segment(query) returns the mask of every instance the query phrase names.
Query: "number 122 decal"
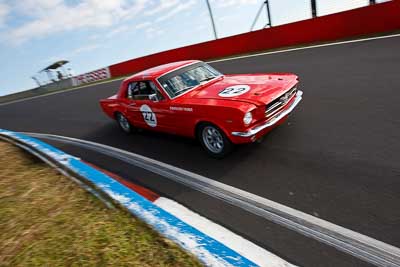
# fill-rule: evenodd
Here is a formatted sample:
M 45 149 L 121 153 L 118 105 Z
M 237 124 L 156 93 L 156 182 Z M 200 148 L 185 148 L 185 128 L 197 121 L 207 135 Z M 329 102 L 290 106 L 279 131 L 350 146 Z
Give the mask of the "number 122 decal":
M 140 110 L 142 114 L 143 118 L 147 125 L 148 125 L 151 127 L 156 127 L 157 125 L 157 120 L 156 115 L 151 109 L 148 105 L 142 105 L 140 108 Z

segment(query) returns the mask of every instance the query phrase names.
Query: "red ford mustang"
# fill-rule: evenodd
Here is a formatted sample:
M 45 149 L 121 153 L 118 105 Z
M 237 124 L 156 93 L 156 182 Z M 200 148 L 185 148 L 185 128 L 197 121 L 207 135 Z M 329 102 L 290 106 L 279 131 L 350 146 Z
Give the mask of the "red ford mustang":
M 118 94 L 99 101 L 105 113 L 112 118 L 116 119 L 122 130 L 129 133 L 135 127 L 148 129 L 197 138 L 208 153 L 216 157 L 223 157 L 232 149 L 233 144 L 237 144 L 253 142 L 267 133 L 274 127 L 283 123 L 289 114 L 302 99 L 302 92 L 297 89 L 298 77 L 293 74 L 264 74 L 224 75 L 205 63 L 195 60 L 190 61 L 182 61 L 163 65 L 146 70 L 127 78 L 122 82 Z

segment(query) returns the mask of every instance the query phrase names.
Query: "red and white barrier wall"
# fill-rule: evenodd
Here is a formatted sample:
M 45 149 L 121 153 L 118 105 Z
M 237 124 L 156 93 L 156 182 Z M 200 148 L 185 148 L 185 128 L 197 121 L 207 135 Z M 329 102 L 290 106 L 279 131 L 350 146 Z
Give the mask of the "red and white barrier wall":
M 326 41 L 330 41 L 364 35 L 392 31 L 400 29 L 400 0 L 393 0 L 393 1 L 382 3 L 338 13 L 292 23 L 233 36 L 179 48 L 166 51 L 130 60 L 109 66 L 111 77 L 123 76 L 155 66 L 173 61 L 192 59 L 197 59 L 204 60 L 224 57 L 233 55 L 253 52 L 283 47 Z

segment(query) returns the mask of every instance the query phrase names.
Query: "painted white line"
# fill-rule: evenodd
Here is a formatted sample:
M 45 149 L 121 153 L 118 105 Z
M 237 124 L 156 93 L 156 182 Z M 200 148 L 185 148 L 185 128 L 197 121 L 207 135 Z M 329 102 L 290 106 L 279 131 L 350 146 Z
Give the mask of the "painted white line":
M 275 223 L 279 224 L 304 235 L 334 247 L 349 254 L 378 266 L 392 267 L 400 267 L 400 249 L 391 245 L 354 231 L 313 216 L 273 201 L 234 187 L 153 159 L 127 151 L 109 146 L 89 141 L 62 136 L 46 134 L 30 133 L 25 133 L 31 136 L 59 142 L 66 143 L 101 153 L 157 174 L 161 176 L 184 185 L 201 192 L 229 203 Z
M 375 37 L 365 38 L 352 40 L 329 43 L 317 45 L 313 45 L 294 48 L 287 49 L 268 52 L 257 53 L 249 55 L 246 55 L 217 60 L 207 61 L 207 63 L 213 63 L 227 61 L 241 59 L 254 57 L 266 55 L 282 53 L 308 49 L 324 47 L 331 46 L 346 44 L 353 43 L 369 41 L 383 39 L 396 37 L 400 37 L 400 34 L 391 34 L 393 35 L 388 35 Z
M 261 267 L 294 267 L 294 265 L 290 264 L 273 254 L 249 241 L 225 228 L 205 218 L 174 201 L 160 196 L 154 203 L 154 204 L 167 211 L 184 222 L 193 226 L 197 229 L 216 240 L 247 258 Z
M 367 41 L 383 39 L 396 37 L 400 37 L 400 34 L 393 34 L 389 35 L 374 37 L 344 41 L 337 42 L 318 45 L 314 45 L 295 48 L 281 50 L 269 52 L 257 53 L 249 55 L 239 56 L 216 60 L 206 61 L 208 63 L 213 63 L 247 58 L 261 56 L 265 55 L 282 53 L 308 49 L 315 48 L 330 46 Z M 121 78 L 117 78 L 110 81 L 98 82 L 100 83 L 86 85 L 65 90 L 47 94 L 11 101 L 12 102 L 1 103 L 0 106 L 16 103 L 33 99 L 67 92 L 87 87 L 94 86 L 100 84 L 104 84 L 122 80 L 131 75 L 129 75 Z

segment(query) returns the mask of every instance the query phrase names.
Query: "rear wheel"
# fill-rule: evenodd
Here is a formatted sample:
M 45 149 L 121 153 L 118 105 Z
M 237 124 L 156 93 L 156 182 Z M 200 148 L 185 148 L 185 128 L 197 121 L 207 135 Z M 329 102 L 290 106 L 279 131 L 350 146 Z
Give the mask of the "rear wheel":
M 212 124 L 203 124 L 199 127 L 197 135 L 204 149 L 212 156 L 216 158 L 222 158 L 228 154 L 232 149 L 233 145 L 230 141 L 226 136 L 223 131 L 216 126 Z
M 123 131 L 127 133 L 131 133 L 133 129 L 132 125 L 130 123 L 126 117 L 122 114 L 121 113 L 117 113 L 116 116 L 117 121 L 120 127 Z

